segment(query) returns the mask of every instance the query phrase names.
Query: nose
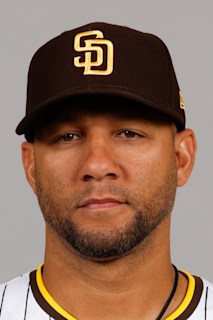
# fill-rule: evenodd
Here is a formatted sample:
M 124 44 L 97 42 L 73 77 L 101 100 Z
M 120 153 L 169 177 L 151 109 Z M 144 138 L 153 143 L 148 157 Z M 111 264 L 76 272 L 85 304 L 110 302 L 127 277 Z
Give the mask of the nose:
M 87 142 L 81 160 L 80 176 L 83 181 L 93 180 L 100 181 L 104 179 L 111 179 L 113 180 L 118 179 L 121 173 L 121 168 L 119 164 L 118 158 L 116 154 L 115 146 L 104 138 L 100 138 L 95 141 L 91 140 Z

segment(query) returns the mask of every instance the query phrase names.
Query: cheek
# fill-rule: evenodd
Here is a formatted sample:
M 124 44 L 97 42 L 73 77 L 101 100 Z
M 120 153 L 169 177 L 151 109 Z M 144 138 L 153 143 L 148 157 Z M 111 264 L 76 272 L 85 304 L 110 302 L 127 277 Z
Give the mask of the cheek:
M 137 153 L 130 155 L 129 160 L 127 163 L 130 172 L 135 172 L 137 176 L 141 176 L 143 177 L 153 175 L 157 172 L 161 166 L 161 161 L 159 161 L 158 152 L 156 151 L 149 150 L 147 151 L 137 152 Z
M 129 160 L 129 167 L 128 171 L 129 173 L 129 177 L 135 181 L 137 185 L 141 189 L 143 193 L 150 190 L 154 188 L 154 186 L 166 182 L 169 172 L 176 170 L 175 167 L 175 156 L 172 152 L 172 149 L 167 147 L 167 148 L 163 145 L 159 145 L 158 148 L 151 148 L 147 151 L 139 152 L 133 156 Z
M 74 180 L 74 176 L 77 169 L 75 163 L 66 154 L 62 154 L 59 156 L 49 154 L 38 158 L 36 162 L 35 173 L 37 180 L 41 184 L 47 188 L 58 190 L 62 190 L 71 184 Z

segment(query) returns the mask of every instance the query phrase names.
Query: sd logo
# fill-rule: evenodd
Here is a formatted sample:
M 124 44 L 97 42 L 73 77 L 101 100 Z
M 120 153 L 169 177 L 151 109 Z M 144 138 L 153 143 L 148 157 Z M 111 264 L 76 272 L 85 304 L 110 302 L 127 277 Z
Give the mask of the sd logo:
M 112 73 L 113 69 L 113 62 L 114 50 L 113 43 L 109 40 L 104 39 L 104 36 L 102 32 L 98 30 L 94 30 L 80 33 L 75 36 L 74 43 L 74 49 L 78 52 L 84 52 L 84 61 L 80 61 L 81 56 L 76 56 L 74 59 L 74 65 L 77 67 L 84 67 L 84 75 L 108 75 Z M 81 38 L 83 37 L 94 36 L 96 37 L 93 39 L 84 39 L 85 46 L 81 46 Z M 105 71 L 96 67 L 101 67 L 105 61 L 106 67 Z M 96 55 L 96 61 L 92 61 L 92 55 L 93 51 Z M 100 45 L 105 45 L 107 49 L 106 52 Z M 92 68 L 95 67 L 95 69 Z

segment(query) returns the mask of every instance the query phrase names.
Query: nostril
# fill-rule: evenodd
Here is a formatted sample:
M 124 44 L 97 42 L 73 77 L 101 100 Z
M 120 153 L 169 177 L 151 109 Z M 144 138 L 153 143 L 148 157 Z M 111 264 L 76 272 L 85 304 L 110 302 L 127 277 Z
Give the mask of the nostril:
M 89 174 L 84 175 L 83 180 L 84 181 L 86 182 L 93 179 L 100 180 L 101 180 L 108 177 L 112 179 L 116 179 L 117 177 L 118 176 L 114 173 L 107 173 L 107 174 L 103 176 L 101 175 L 97 175 L 97 174 L 93 176 L 94 175 L 87 175 Z
M 90 175 L 84 175 L 83 180 L 86 182 L 92 179 L 93 177 Z
M 116 178 L 118 176 L 114 173 L 109 173 L 105 176 L 113 177 L 111 178 Z

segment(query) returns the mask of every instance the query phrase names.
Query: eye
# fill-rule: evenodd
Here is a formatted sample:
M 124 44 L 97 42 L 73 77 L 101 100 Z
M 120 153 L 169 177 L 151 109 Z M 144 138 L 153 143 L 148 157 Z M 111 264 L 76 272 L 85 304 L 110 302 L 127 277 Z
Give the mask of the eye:
M 77 140 L 79 139 L 79 135 L 78 135 L 74 133 L 66 133 L 62 135 L 56 139 L 56 142 L 60 142 L 64 143 L 62 142 L 66 143 L 72 141 Z
M 119 133 L 119 134 L 121 137 L 133 139 L 134 138 L 138 138 L 143 136 L 143 135 L 136 132 L 132 130 L 124 130 Z

